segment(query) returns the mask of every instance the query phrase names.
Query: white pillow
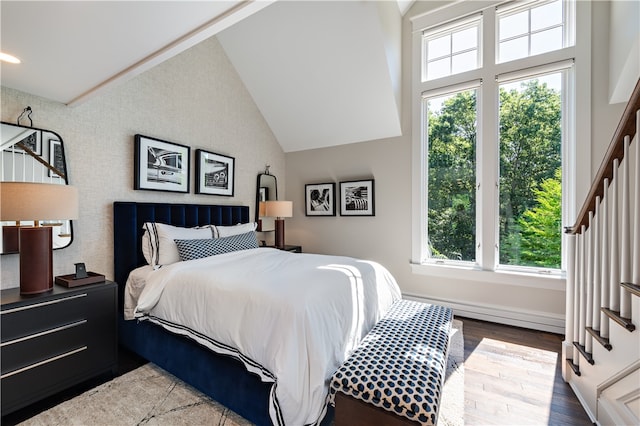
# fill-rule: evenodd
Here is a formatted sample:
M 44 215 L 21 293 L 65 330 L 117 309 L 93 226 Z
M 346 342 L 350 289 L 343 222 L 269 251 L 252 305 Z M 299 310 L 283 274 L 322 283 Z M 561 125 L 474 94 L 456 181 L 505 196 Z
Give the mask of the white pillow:
M 155 267 L 157 266 L 166 265 L 180 261 L 180 257 L 174 239 L 200 239 L 213 238 L 213 228 L 209 225 L 201 227 L 190 228 L 178 227 L 166 224 L 151 222 L 146 222 L 143 226 L 145 232 L 142 238 L 142 251 L 147 263 Z
M 222 238 L 242 234 L 249 232 L 255 231 L 257 227 L 257 223 L 251 222 L 252 223 L 239 224 L 231 226 L 213 226 L 214 238 Z

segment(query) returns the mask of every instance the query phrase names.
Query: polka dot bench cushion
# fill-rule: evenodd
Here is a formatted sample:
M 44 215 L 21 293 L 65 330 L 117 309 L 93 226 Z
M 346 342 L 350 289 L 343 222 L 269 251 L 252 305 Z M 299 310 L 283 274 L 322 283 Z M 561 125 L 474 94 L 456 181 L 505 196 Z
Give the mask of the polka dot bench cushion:
M 393 305 L 385 316 L 374 327 L 365 338 L 362 343 L 332 377 L 330 388 L 330 403 L 334 403 L 335 393 L 339 391 L 347 395 L 418 422 L 425 424 L 436 424 L 447 360 L 449 337 L 453 315 L 451 309 L 440 306 L 405 300 L 400 300 Z

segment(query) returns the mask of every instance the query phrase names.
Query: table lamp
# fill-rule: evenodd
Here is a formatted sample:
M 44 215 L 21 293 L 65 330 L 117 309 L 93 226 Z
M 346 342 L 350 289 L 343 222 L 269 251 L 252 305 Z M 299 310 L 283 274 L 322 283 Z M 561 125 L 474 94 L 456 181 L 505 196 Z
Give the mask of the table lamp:
M 0 182 L 0 221 L 34 221 L 35 226 L 19 226 L 20 281 L 20 294 L 36 294 L 48 291 L 53 288 L 52 253 L 52 226 L 39 226 L 39 220 L 49 220 L 78 219 L 78 195 L 76 187 L 56 184 L 21 182 Z
M 282 249 L 285 245 L 285 237 L 284 218 L 288 217 L 292 217 L 292 201 L 265 201 L 265 216 L 276 218 L 275 223 L 275 247 Z

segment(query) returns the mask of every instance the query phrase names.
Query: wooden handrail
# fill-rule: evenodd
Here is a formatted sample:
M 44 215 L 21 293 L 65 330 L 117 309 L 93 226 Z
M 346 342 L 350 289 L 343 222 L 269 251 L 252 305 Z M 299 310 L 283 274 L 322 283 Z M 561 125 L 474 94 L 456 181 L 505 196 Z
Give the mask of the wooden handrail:
M 624 137 L 629 135 L 632 140 L 636 132 L 636 113 L 640 108 L 640 78 L 634 89 L 609 146 L 604 158 L 593 182 L 589 192 L 573 226 L 565 228 L 568 234 L 579 234 L 583 225 L 587 228 L 589 225 L 589 211 L 595 212 L 596 196 L 603 198 L 604 192 L 604 181 L 608 178 L 610 183 L 613 177 L 613 165 L 616 158 L 621 162 L 624 156 Z

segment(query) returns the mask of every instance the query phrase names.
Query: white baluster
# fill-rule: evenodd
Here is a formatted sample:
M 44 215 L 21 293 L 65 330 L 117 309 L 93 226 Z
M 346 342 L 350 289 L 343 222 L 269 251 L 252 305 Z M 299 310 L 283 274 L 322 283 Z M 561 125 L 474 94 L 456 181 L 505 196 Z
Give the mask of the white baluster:
M 631 282 L 631 236 L 630 215 L 629 168 L 631 164 L 631 160 L 629 157 L 629 146 L 631 142 L 630 136 L 624 136 L 624 153 L 621 178 L 622 182 L 622 210 L 620 235 L 621 241 L 620 279 L 618 283 L 618 288 L 620 292 L 620 316 L 624 318 L 631 318 L 631 294 L 623 288 L 619 287 L 620 282 Z
M 593 315 L 592 303 L 593 295 L 593 242 L 593 211 L 589 211 L 589 226 L 586 230 L 585 241 L 584 263 L 585 267 L 585 298 L 584 302 L 585 308 L 585 328 L 582 332 L 584 336 L 584 346 L 586 352 L 591 353 L 592 351 L 592 336 L 586 332 L 586 327 L 591 327 Z
M 620 309 L 620 253 L 619 249 L 620 245 L 619 224 L 619 177 L 619 159 L 615 158 L 613 164 L 613 175 L 611 184 L 612 188 L 611 209 L 611 231 L 610 235 L 611 255 L 610 261 L 611 263 L 609 283 L 610 299 L 609 297 L 610 310 L 618 312 Z
M 593 248 L 594 249 L 593 256 L 590 260 L 593 264 L 594 269 L 593 274 L 593 303 L 592 307 L 593 311 L 593 322 L 592 327 L 594 331 L 600 331 L 601 284 L 601 253 L 600 255 L 602 242 L 601 239 L 601 227 L 602 219 L 600 213 L 601 196 L 596 196 L 595 211 L 594 218 L 596 222 L 592 225 L 593 231 L 593 237 L 594 241 Z
M 574 306 L 575 320 L 573 332 L 573 342 L 579 343 L 580 329 L 581 304 L 580 289 L 581 254 L 581 250 L 583 235 L 579 233 L 576 235 L 575 260 L 574 268 L 575 272 L 574 298 Z M 574 344 L 573 359 L 574 364 L 579 365 L 579 353 Z
M 574 292 L 575 284 L 576 241 L 576 236 L 573 234 L 567 234 L 567 257 L 568 261 L 567 270 L 567 291 L 565 301 L 565 319 L 564 332 L 565 338 L 563 344 L 565 358 L 570 359 L 573 363 L 577 362 L 575 355 L 575 346 L 573 346 L 573 328 L 576 321 L 575 315 L 576 315 L 575 296 Z M 567 381 L 567 375 L 566 362 L 562 362 L 562 378 Z
M 609 271 L 610 267 L 609 248 L 609 226 L 608 222 L 609 198 L 608 190 L 609 186 L 609 179 L 605 177 L 604 184 L 603 201 L 601 215 L 602 228 L 601 229 L 602 233 L 601 244 L 602 251 L 601 258 L 601 307 L 605 308 L 609 308 Z M 608 338 L 609 336 L 609 321 L 607 316 L 601 311 L 600 316 L 600 333 L 601 337 Z
M 565 308 L 566 312 L 565 333 L 565 339 L 572 347 L 575 323 L 576 323 L 575 316 L 576 312 L 575 307 L 575 275 L 576 253 L 575 247 L 576 245 L 576 236 L 573 234 L 567 234 L 567 255 L 568 263 L 566 281 L 566 293 Z M 570 359 L 575 359 L 572 354 L 574 352 L 567 349 L 565 356 Z M 563 366 L 563 377 L 566 379 L 564 375 L 564 363 Z
M 586 313 L 587 309 L 586 302 L 587 297 L 586 296 L 587 289 L 586 282 L 586 263 L 585 258 L 587 251 L 588 238 L 586 234 L 586 226 L 582 225 L 581 229 L 580 248 L 580 259 L 579 263 L 580 265 L 579 288 L 580 295 L 579 304 L 579 311 L 580 315 L 579 322 L 579 337 L 578 341 L 580 345 L 585 346 L 585 341 Z
M 633 266 L 632 283 L 640 286 L 640 110 L 636 113 L 635 160 L 635 182 L 634 186 L 635 194 L 634 210 L 633 249 Z

